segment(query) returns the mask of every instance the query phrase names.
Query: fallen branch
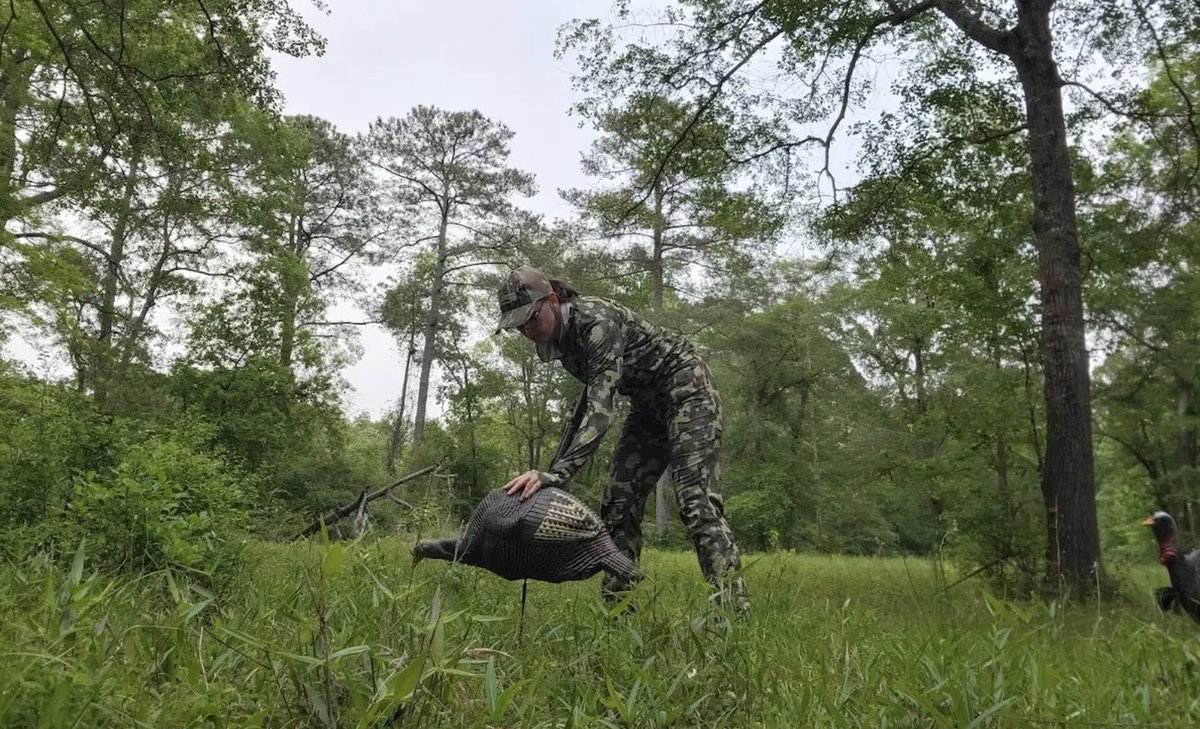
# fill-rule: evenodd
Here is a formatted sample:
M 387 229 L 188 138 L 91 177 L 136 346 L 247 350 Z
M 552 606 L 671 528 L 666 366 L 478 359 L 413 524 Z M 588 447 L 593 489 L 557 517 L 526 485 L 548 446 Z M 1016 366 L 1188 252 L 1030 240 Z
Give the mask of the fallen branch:
M 343 506 L 333 510 L 315 520 L 307 527 L 293 538 L 293 542 L 319 532 L 322 524 L 331 525 L 343 518 L 359 510 L 359 506 L 384 496 L 390 496 L 390 490 L 406 482 L 435 471 L 437 466 L 430 466 L 416 472 L 409 474 L 394 481 L 388 485 L 359 497 L 349 504 Z

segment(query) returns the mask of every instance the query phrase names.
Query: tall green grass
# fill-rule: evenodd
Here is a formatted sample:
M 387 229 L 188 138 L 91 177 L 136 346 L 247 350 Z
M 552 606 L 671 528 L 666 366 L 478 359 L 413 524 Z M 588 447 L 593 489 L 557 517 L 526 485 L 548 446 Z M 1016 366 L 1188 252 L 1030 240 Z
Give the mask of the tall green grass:
M 632 596 L 633 615 L 610 616 L 598 598 L 598 580 L 564 585 L 530 583 L 522 635 L 519 586 L 476 569 L 427 562 L 412 568 L 405 540 L 387 539 L 371 544 L 249 545 L 248 571 L 224 594 L 209 594 L 182 573 L 110 578 L 90 572 L 85 545 L 71 565 L 53 565 L 43 558 L 23 558 L 0 567 L 0 726 L 11 727 L 370 727 L 382 726 L 465 727 L 1043 727 L 1111 725 L 1174 726 L 1200 723 L 1200 628 L 1185 617 L 1158 614 L 1148 588 L 1166 579 L 1161 568 L 1149 566 L 1121 575 L 1129 598 L 1108 603 L 1005 602 L 971 579 L 940 593 L 942 581 L 929 561 L 776 555 L 750 555 L 746 571 L 754 609 L 748 624 L 718 620 L 691 554 L 652 552 L 645 557 L 649 577 Z

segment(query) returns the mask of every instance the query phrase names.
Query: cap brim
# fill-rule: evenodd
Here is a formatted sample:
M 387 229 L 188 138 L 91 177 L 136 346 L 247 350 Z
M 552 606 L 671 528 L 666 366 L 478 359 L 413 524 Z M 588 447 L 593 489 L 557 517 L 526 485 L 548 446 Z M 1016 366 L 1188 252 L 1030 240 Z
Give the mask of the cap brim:
M 532 315 L 537 302 L 536 301 L 518 307 L 503 313 L 500 318 L 498 326 L 496 331 L 518 327 L 527 322 Z

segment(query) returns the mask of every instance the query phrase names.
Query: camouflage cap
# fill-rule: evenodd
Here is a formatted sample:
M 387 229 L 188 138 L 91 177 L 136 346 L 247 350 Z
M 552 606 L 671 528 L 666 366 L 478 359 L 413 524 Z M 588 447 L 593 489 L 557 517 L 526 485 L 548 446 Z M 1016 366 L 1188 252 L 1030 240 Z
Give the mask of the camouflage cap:
M 527 322 L 532 315 L 537 302 L 551 294 L 552 288 L 548 279 L 537 269 L 527 266 L 522 266 L 513 270 L 499 287 L 498 298 L 501 313 L 497 331 L 517 327 Z

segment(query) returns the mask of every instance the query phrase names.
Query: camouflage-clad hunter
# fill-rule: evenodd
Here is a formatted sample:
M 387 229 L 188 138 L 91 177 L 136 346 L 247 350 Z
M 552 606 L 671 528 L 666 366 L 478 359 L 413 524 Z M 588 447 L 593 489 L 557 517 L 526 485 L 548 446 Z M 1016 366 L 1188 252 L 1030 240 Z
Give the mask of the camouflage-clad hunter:
M 718 448 L 721 436 L 721 405 L 708 368 L 688 341 L 652 325 L 621 304 L 599 298 L 579 295 L 561 282 L 549 280 L 538 270 L 525 265 L 512 271 L 499 288 L 500 329 L 515 329 L 536 344 L 541 361 L 560 360 L 567 371 L 586 385 L 556 455 L 546 471 L 531 470 L 514 478 L 505 487 L 508 493 L 526 498 L 543 486 L 564 486 L 595 451 L 611 423 L 617 393 L 630 397 L 632 407 L 617 445 L 600 512 L 619 548 L 636 561 L 641 551 L 641 523 L 647 499 L 668 464 L 683 522 L 693 540 L 702 571 L 726 601 L 733 595 L 735 609 L 743 613 L 749 607 L 741 577 L 725 580 L 726 575 L 740 570 L 740 555 L 724 516 L 718 489 Z M 630 583 L 608 575 L 602 589 L 607 600 L 630 588 Z

